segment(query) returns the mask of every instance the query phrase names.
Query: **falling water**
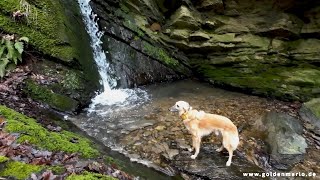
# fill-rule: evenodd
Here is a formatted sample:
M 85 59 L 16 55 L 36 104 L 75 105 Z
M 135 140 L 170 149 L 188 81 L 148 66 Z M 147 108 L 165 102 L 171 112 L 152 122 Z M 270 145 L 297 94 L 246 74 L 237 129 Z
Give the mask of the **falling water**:
M 101 79 L 100 83 L 103 85 L 103 91 L 97 94 L 93 99 L 87 113 L 82 114 L 77 116 L 77 118 L 68 118 L 72 121 L 79 127 L 85 131 L 91 136 L 103 141 L 102 142 L 112 149 L 126 154 L 123 149 L 122 145 L 120 145 L 118 140 L 121 134 L 125 134 L 132 130 L 138 129 L 147 126 L 152 125 L 152 121 L 141 118 L 135 118 L 139 112 L 136 109 L 145 109 L 143 108 L 149 101 L 149 96 L 146 91 L 138 88 L 132 89 L 116 89 L 117 83 L 117 79 L 113 77 L 114 73 L 109 63 L 105 53 L 109 53 L 103 51 L 101 44 L 102 44 L 101 38 L 104 34 L 99 29 L 97 22 L 99 20 L 93 12 L 91 7 L 89 4 L 90 0 L 78 0 L 83 17 L 83 20 L 86 25 L 86 29 L 91 39 L 91 45 L 95 62 L 96 62 Z M 133 161 L 137 161 L 146 164 L 150 163 L 143 160 L 138 160 L 134 158 L 129 158 Z
M 98 67 L 98 69 L 101 79 L 100 83 L 103 85 L 103 92 L 98 93 L 96 97 L 92 99 L 92 103 L 90 107 L 89 112 L 95 111 L 95 112 L 99 111 L 96 106 L 111 106 L 115 107 L 124 106 L 131 104 L 135 105 L 140 104 L 145 101 L 148 97 L 147 93 L 140 89 L 114 89 L 117 85 L 117 79 L 110 76 L 112 74 L 114 74 L 111 68 L 104 51 L 103 50 L 101 44 L 102 44 L 101 37 L 103 36 L 103 32 L 99 31 L 99 27 L 96 21 L 99 19 L 95 16 L 97 15 L 93 13 L 91 6 L 89 4 L 90 0 L 78 0 L 83 17 L 83 19 L 86 25 L 86 29 L 91 39 L 91 45 L 93 52 L 94 59 Z

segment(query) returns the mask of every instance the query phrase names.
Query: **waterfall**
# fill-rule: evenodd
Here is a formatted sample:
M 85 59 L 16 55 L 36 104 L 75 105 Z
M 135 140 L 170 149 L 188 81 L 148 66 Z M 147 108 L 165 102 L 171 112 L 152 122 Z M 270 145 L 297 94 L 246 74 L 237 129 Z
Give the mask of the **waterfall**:
M 113 74 L 112 70 L 108 61 L 105 53 L 101 45 L 102 43 L 101 38 L 104 33 L 99 31 L 99 27 L 97 23 L 98 19 L 92 10 L 90 3 L 89 5 L 90 0 L 78 0 L 85 25 L 86 25 L 86 29 L 90 37 L 91 43 L 90 42 L 93 52 L 93 56 L 97 66 L 101 79 L 100 83 L 103 87 L 103 91 L 97 94 L 95 98 L 92 99 L 92 103 L 90 107 L 89 111 L 96 111 L 96 105 L 109 106 L 114 105 L 119 106 L 123 106 L 131 104 L 136 105 L 141 103 L 148 99 L 148 96 L 146 92 L 140 89 L 114 89 L 117 85 L 117 80 L 109 75 Z

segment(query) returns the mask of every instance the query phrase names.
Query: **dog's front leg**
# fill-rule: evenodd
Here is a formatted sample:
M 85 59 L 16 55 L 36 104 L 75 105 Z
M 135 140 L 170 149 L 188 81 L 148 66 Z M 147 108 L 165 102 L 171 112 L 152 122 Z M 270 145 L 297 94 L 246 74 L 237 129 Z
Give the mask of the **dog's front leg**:
M 202 137 L 196 136 L 195 139 L 196 140 L 195 147 L 195 154 L 190 157 L 193 159 L 195 159 L 198 155 L 200 150 L 201 138 Z
M 196 147 L 196 143 L 197 139 L 196 141 L 196 136 L 192 135 L 192 147 L 187 150 L 190 152 L 192 152 Z

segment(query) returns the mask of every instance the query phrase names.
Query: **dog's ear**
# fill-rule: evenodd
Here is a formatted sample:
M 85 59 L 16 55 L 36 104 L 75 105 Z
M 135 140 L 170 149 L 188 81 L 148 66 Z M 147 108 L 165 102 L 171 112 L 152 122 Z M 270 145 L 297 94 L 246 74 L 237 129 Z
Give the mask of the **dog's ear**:
M 184 112 L 187 112 L 187 110 L 184 106 L 183 108 Z
M 182 109 L 186 112 L 192 110 L 192 107 L 190 105 L 189 108 L 182 107 L 184 108 Z

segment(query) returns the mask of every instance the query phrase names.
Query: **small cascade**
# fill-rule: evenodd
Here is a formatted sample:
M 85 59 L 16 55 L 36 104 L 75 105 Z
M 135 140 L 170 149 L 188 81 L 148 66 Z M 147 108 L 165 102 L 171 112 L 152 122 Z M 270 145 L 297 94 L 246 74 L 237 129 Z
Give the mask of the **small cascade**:
M 115 89 L 117 85 L 117 79 L 112 77 L 113 72 L 108 61 L 105 53 L 101 45 L 102 43 L 101 38 L 104 33 L 99 31 L 99 27 L 97 23 L 98 18 L 96 16 L 93 12 L 88 0 L 78 0 L 83 17 L 84 22 L 86 26 L 86 29 L 91 39 L 91 45 L 93 52 L 93 56 L 98 68 L 99 73 L 101 78 L 100 82 L 103 87 L 103 92 L 97 93 L 96 97 L 92 99 L 92 103 L 88 112 L 99 111 L 99 107 L 107 106 L 111 106 L 114 108 L 120 107 L 118 106 L 136 105 L 140 104 L 144 102 L 149 98 L 146 92 L 140 89 Z

